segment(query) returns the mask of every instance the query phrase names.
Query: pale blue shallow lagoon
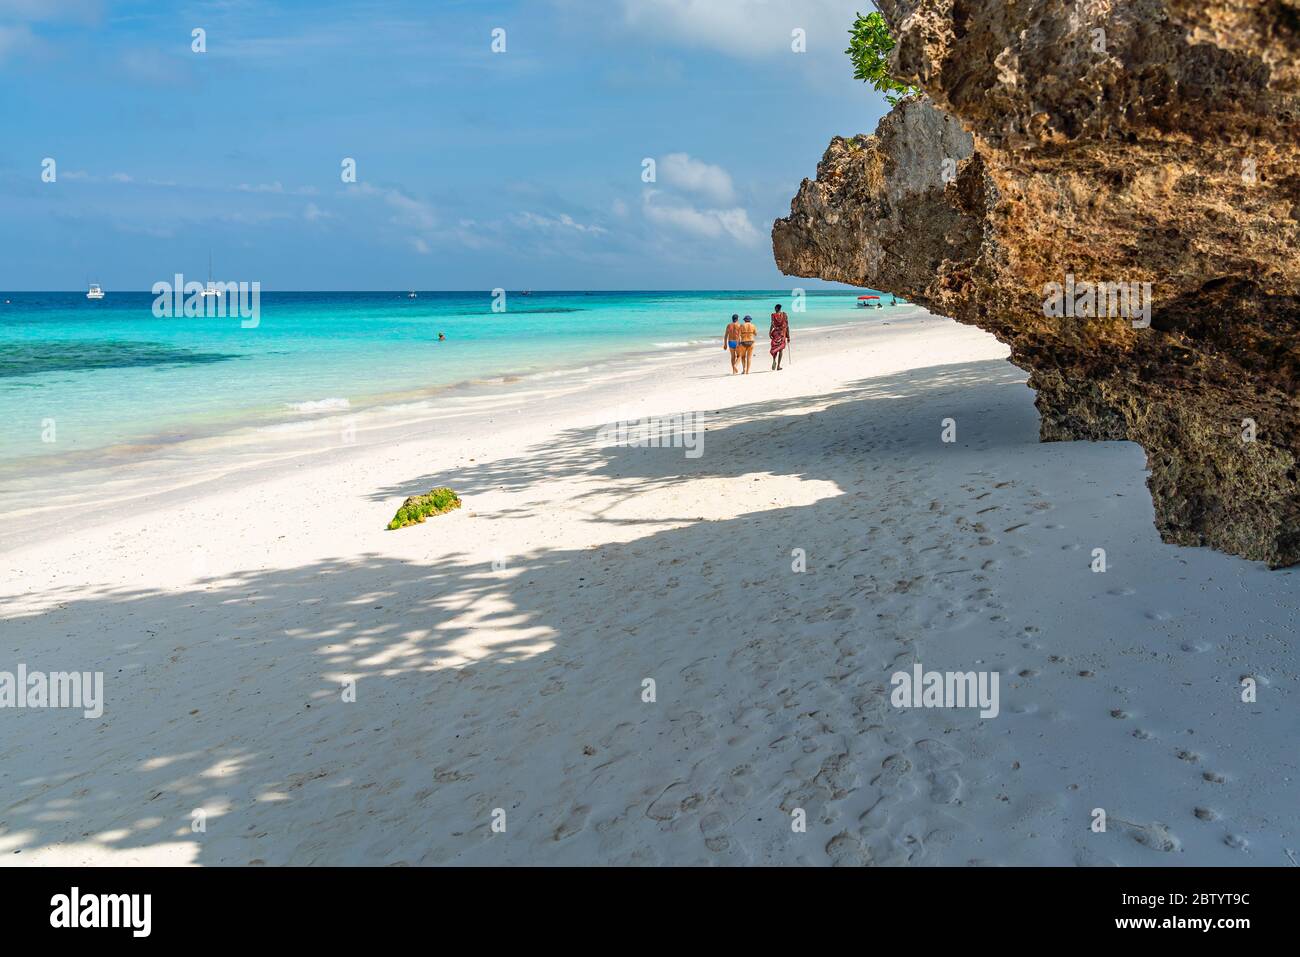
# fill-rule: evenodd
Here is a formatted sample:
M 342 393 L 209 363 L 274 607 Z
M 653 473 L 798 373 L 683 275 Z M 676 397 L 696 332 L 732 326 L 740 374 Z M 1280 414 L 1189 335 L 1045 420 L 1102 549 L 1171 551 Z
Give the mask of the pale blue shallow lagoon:
M 808 291 L 803 312 L 792 312 L 790 291 L 624 292 L 508 292 L 505 312 L 493 312 L 490 292 L 420 292 L 413 300 L 406 292 L 263 293 L 257 327 L 245 329 L 238 318 L 155 318 L 153 294 L 109 291 L 103 301 L 88 300 L 84 293 L 0 293 L 0 465 L 10 477 L 41 466 L 41 459 L 114 447 L 171 442 L 346 408 L 361 409 L 412 394 L 430 394 L 460 384 L 573 370 L 719 342 L 731 313 L 751 314 L 764 337 L 773 304 L 782 302 L 797 330 L 879 318 L 880 312 L 855 308 L 859 290 Z

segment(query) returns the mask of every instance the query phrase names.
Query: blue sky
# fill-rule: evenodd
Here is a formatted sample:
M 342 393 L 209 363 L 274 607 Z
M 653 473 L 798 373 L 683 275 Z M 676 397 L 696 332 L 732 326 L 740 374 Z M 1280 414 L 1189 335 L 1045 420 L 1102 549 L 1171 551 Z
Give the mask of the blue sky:
M 104 0 L 0 0 L 0 289 L 75 289 L 94 279 L 111 289 L 143 289 L 179 271 L 203 280 L 211 248 L 218 279 L 255 281 L 274 289 L 729 288 L 788 286 L 772 262 L 769 233 L 833 135 L 872 131 L 887 105 L 857 80 L 843 51 L 859 0 L 425 0 L 421 2 L 143 2 Z M 341 162 L 350 156 L 358 164 L 356 184 L 341 181 Z M 657 160 L 656 183 L 641 181 L 644 158 Z M 205 29 L 207 53 L 191 51 L 193 29 Z M 491 52 L 495 28 L 505 29 L 505 53 Z M 791 51 L 794 29 L 805 31 L 806 53 Z M 55 182 L 41 181 L 46 157 L 55 160 Z

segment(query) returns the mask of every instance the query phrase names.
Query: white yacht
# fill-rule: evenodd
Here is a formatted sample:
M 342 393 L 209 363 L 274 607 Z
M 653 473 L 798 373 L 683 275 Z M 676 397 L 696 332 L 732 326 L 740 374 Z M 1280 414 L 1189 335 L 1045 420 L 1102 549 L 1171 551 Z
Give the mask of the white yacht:
M 90 283 L 87 295 L 87 299 L 94 300 L 104 299 L 105 295 L 99 283 Z
M 219 296 L 219 292 L 216 288 L 212 278 L 212 258 L 210 252 L 209 261 L 209 274 L 207 286 L 202 292 L 202 297 L 206 298 Z

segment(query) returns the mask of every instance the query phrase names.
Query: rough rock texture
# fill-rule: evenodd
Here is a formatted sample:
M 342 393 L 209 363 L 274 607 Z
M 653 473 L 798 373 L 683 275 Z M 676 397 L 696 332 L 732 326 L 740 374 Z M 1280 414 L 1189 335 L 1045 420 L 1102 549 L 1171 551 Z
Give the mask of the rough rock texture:
M 813 181 L 804 180 L 787 219 L 776 221 L 772 238 L 777 263 L 785 273 L 826 278 L 899 293 L 943 315 L 987 329 L 1011 346 L 1013 362 L 1029 371 L 1042 419 L 1042 439 L 1130 439 L 1147 450 L 1157 527 L 1166 541 L 1217 548 L 1279 566 L 1300 562 L 1299 408 L 1300 350 L 1300 0 L 879 0 L 896 38 L 894 74 L 925 89 L 926 98 L 905 100 L 881 121 L 876 135 L 833 140 Z M 1101 296 L 1095 310 L 1086 295 L 1071 305 L 1048 301 L 1058 288 L 1087 292 L 1089 284 L 1151 284 L 1148 314 L 1141 300 Z

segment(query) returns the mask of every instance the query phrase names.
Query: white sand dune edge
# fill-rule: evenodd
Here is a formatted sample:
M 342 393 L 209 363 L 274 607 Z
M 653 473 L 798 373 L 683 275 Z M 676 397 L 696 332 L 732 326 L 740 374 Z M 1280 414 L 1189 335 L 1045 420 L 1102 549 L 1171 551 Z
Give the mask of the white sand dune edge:
M 1161 545 L 1152 524 L 1140 448 L 1127 443 L 1039 444 L 1032 394 L 991 337 L 943 320 L 923 318 L 798 340 L 792 369 L 731 379 L 719 347 L 654 366 L 653 372 L 448 422 L 379 433 L 349 449 L 282 460 L 139 503 L 80 531 L 64 515 L 44 538 L 4 555 L 1 668 L 104 671 L 106 708 L 97 721 L 68 710 L 0 710 L 0 862 L 31 863 L 298 864 L 1293 864 L 1300 846 L 1296 807 L 1296 577 L 1222 555 Z M 971 709 L 899 709 L 890 704 L 889 676 L 919 661 L 928 670 L 997 671 L 1001 713 L 984 721 Z M 596 428 L 615 419 L 693 411 L 707 414 L 703 450 L 598 447 Z M 403 497 L 440 483 L 461 491 L 465 509 L 395 533 L 382 530 Z M 1256 679 L 1257 701 L 1241 702 L 1241 677 Z M 1091 572 L 1092 549 L 1106 549 L 1107 572 Z M 940 442 L 944 418 L 955 419 L 957 442 Z M 1090 830 L 1096 808 L 1107 812 L 1106 832 Z

